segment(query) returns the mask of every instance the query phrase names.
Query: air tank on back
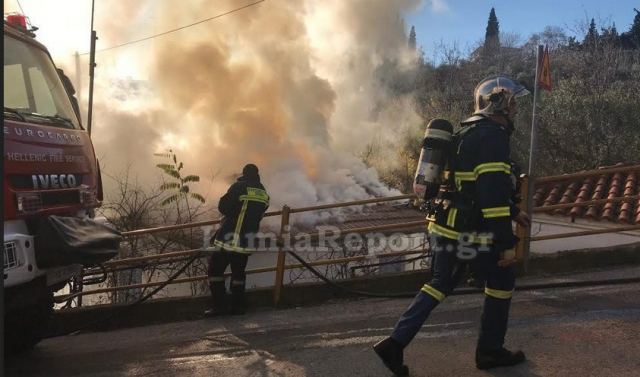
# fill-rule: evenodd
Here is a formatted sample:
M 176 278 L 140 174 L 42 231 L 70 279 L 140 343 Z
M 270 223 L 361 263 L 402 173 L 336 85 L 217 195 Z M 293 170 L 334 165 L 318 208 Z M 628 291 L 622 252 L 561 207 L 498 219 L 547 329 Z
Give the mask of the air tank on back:
M 414 192 L 419 199 L 428 200 L 435 198 L 437 196 L 442 180 L 443 172 L 447 163 L 453 132 L 453 127 L 451 123 L 444 119 L 436 119 L 430 121 L 426 128 L 421 152 L 415 176 L 413 187 Z

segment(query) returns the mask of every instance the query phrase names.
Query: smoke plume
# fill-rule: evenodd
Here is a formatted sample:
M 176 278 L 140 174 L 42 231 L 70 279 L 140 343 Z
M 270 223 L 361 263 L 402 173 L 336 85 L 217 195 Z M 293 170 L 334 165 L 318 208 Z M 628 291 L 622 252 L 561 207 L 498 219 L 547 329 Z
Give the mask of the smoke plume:
M 200 192 L 207 193 L 210 202 L 215 202 L 247 162 L 255 163 L 272 198 L 273 209 L 287 203 L 292 207 L 397 194 L 380 182 L 377 172 L 363 163 L 357 155 L 373 140 L 393 139 L 401 130 L 419 121 L 408 101 L 400 101 L 389 94 L 376 75 L 383 63 L 392 61 L 401 67 L 415 65 L 415 52 L 408 49 L 402 15 L 418 6 L 418 1 L 311 1 L 269 0 L 237 12 L 151 41 L 98 54 L 93 133 L 97 154 L 109 170 L 130 165 L 143 181 L 152 182 L 157 175 L 153 153 L 171 147 L 184 162 L 189 173 L 201 175 Z M 157 1 L 141 2 L 134 8 L 112 8 L 108 18 L 97 20 L 102 46 L 173 28 L 239 7 L 238 1 L 191 1 L 179 6 L 174 2 Z M 108 66 L 117 67 L 123 57 L 129 59 L 133 72 L 142 72 L 143 79 L 115 78 L 108 74 Z M 146 17 L 154 18 L 153 30 L 131 32 L 131 23 Z M 117 20 L 134 20 L 125 25 Z

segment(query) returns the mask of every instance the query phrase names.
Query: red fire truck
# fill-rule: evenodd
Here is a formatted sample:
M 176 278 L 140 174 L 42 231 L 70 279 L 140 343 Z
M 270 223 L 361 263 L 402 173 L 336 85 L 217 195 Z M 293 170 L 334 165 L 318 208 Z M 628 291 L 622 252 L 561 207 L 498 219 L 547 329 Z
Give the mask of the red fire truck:
M 61 289 L 73 278 L 78 276 L 83 266 L 96 265 L 116 255 L 120 235 L 94 216 L 95 208 L 100 206 L 102 199 L 102 187 L 99 169 L 90 137 L 81 125 L 78 106 L 70 80 L 55 66 L 45 46 L 35 40 L 34 28 L 30 26 L 24 16 L 13 14 L 4 17 L 4 104 L 3 130 L 4 148 L 3 162 L 4 268 L 3 272 L 5 315 L 5 349 L 9 352 L 27 348 L 37 343 L 42 337 L 53 308 L 53 293 Z

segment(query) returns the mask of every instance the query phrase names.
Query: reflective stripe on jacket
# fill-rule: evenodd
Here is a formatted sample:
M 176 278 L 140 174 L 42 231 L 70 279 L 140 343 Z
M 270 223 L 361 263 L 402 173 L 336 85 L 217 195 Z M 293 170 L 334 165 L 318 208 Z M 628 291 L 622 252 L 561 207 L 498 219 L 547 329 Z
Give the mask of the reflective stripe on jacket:
M 246 253 L 252 252 L 257 245 L 255 237 L 259 229 L 260 222 L 269 205 L 269 196 L 264 187 L 260 182 L 259 176 L 255 177 L 250 177 L 242 176 L 231 186 L 225 195 L 221 197 L 218 208 L 224 216 L 223 220 L 214 240 L 214 246 L 224 248 L 225 250 Z
M 513 187 L 511 177 L 512 172 L 509 143 L 509 132 L 497 123 L 484 119 L 461 132 L 455 158 L 454 186 L 457 192 L 456 201 L 448 210 L 436 218 L 436 223 L 429 228 L 431 232 L 450 239 L 459 239 L 465 235 L 474 244 L 484 233 L 492 234 L 491 241 L 495 249 L 504 250 L 513 247 L 516 240 L 511 227 L 511 217 L 519 211 L 512 202 Z

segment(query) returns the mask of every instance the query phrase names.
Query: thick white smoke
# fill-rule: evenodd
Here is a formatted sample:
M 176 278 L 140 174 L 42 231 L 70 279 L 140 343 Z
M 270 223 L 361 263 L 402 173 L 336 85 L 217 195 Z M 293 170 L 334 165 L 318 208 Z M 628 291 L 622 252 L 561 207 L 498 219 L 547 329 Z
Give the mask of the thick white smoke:
M 395 138 L 398 131 L 420 121 L 408 101 L 399 101 L 388 94 L 376 74 L 382 63 L 392 61 L 401 67 L 415 64 L 415 52 L 409 50 L 402 16 L 419 6 L 418 0 L 392 1 L 342 0 L 304 1 L 268 0 L 259 4 L 221 18 L 145 42 L 99 53 L 95 95 L 93 136 L 96 151 L 107 171 L 116 172 L 129 166 L 142 182 L 157 184 L 158 171 L 153 153 L 171 147 L 184 162 L 188 173 L 201 175 L 202 182 L 197 190 L 208 195 L 208 201 L 214 204 L 246 162 L 253 162 L 259 166 L 264 183 L 271 195 L 274 209 L 286 203 L 292 207 L 359 199 L 398 193 L 382 185 L 375 170 L 364 165 L 357 156 L 371 141 Z M 98 49 L 170 29 L 242 6 L 236 0 L 175 2 L 150 0 L 135 2 L 104 2 L 96 16 L 96 28 L 100 36 Z M 133 78 L 122 77 L 120 72 L 131 72 Z M 134 27 L 141 24 L 152 26 L 142 30 Z M 106 180 L 107 191 L 113 185 Z

